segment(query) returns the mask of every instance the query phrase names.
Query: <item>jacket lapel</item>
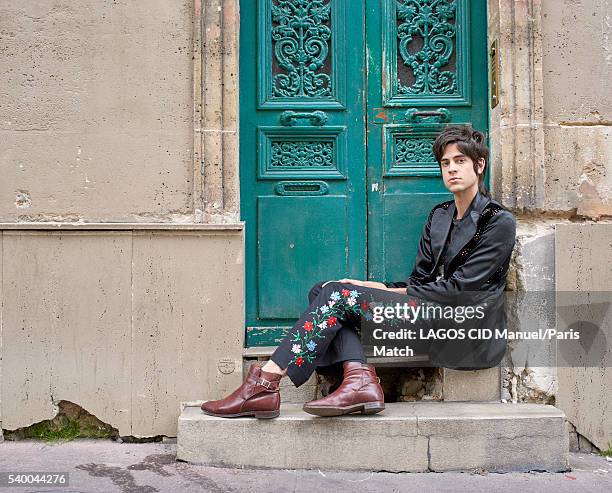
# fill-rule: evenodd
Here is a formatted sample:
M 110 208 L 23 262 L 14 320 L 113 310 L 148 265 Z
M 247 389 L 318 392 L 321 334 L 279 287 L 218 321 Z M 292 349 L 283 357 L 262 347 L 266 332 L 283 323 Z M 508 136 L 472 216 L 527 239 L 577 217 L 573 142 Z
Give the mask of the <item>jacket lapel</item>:
M 438 209 L 438 213 L 432 217 L 432 223 L 430 228 L 431 244 L 432 252 L 434 256 L 435 260 L 432 274 L 436 272 L 440 257 L 449 232 L 452 220 L 455 214 L 455 204 L 453 200 L 447 209 Z
M 475 197 L 470 209 L 467 213 L 470 215 L 470 219 L 461 230 L 456 231 L 453 235 L 453 243 L 448 245 L 449 250 L 446 256 L 447 266 L 473 237 L 476 232 L 479 219 L 486 206 L 492 200 L 478 192 Z M 432 218 L 432 226 L 431 230 L 432 248 L 435 258 L 434 272 L 436 272 L 440 257 L 447 239 L 453 217 L 456 215 L 456 208 L 454 200 L 449 207 L 443 212 Z

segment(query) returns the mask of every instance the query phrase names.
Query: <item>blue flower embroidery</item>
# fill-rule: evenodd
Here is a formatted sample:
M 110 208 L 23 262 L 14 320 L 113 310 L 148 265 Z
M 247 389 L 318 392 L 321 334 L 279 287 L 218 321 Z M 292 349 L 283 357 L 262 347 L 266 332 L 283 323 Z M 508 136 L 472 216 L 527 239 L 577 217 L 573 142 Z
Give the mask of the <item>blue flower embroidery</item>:
M 303 324 L 302 328 L 297 328 L 296 332 L 292 333 L 292 346 L 291 351 L 294 355 L 289 364 L 294 364 L 297 366 L 313 363 L 316 357 L 314 351 L 317 345 L 314 339 L 324 339 L 327 328 L 336 326 L 340 317 L 346 313 L 350 313 L 363 315 L 372 317 L 368 312 L 364 313 L 365 308 L 358 304 L 356 299 L 361 293 L 356 290 L 351 291 L 343 289 L 342 294 L 338 291 L 331 292 L 328 302 L 315 309 L 311 314 L 313 315 L 312 320 L 306 320 Z

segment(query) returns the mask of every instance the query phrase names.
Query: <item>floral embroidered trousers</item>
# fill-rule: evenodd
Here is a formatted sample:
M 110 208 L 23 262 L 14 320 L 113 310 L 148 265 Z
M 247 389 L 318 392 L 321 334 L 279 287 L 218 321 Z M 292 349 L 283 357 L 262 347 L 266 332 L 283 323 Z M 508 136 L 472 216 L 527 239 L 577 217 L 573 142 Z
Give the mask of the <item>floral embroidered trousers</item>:
M 289 332 L 283 339 L 271 358 L 280 368 L 287 369 L 287 374 L 296 387 L 305 383 L 316 369 L 328 367 L 342 361 L 366 361 L 360 339 L 360 332 L 363 320 L 372 320 L 370 307 L 380 302 L 393 303 L 404 303 L 409 300 L 405 294 L 333 281 L 326 284 L 322 281 L 315 284 L 309 292 L 309 307 L 305 310 Z

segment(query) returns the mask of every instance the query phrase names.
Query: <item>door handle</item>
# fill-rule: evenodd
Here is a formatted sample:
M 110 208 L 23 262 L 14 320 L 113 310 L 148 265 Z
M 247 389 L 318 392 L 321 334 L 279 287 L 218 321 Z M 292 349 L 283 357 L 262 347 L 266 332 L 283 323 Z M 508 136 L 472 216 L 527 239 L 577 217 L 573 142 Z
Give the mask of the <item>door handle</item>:
M 324 112 L 319 110 L 312 112 L 296 112 L 288 110 L 283 112 L 280 116 L 280 123 L 284 126 L 294 126 L 301 119 L 305 119 L 310 120 L 310 124 L 314 126 L 323 126 L 327 122 L 328 116 Z
M 407 110 L 405 114 L 405 120 L 410 123 L 445 123 L 451 121 L 451 114 L 449 110 L 445 108 L 440 108 L 436 111 L 427 111 L 417 110 L 416 108 L 412 108 Z

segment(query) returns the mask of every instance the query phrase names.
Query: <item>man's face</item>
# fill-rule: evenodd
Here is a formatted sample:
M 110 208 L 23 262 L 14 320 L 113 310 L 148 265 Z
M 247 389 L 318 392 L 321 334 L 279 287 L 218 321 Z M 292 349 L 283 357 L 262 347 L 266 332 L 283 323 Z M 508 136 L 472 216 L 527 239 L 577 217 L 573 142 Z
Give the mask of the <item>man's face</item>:
M 474 170 L 474 163 L 472 159 L 461 152 L 458 148 L 456 143 L 451 143 L 446 146 L 442 158 L 440 162 L 444 184 L 449 191 L 453 193 L 457 193 L 474 187 L 478 188 L 478 176 Z M 480 159 L 479 168 L 482 173 L 484 166 L 484 160 Z

